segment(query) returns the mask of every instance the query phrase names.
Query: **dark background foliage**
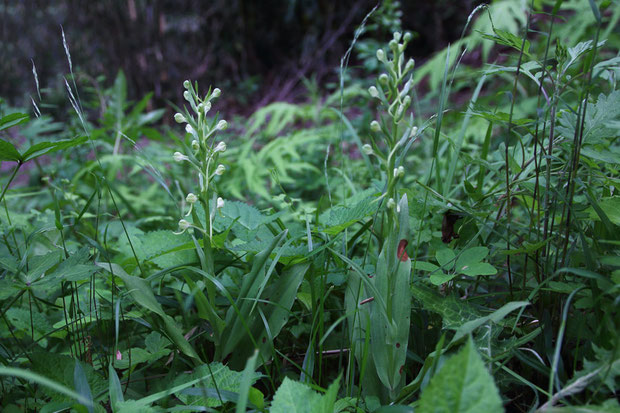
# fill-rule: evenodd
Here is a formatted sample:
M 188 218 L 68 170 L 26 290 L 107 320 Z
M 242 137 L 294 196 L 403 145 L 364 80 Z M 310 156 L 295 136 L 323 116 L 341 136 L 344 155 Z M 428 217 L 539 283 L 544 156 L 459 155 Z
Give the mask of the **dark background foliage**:
M 180 102 L 180 83 L 187 78 L 195 79 L 204 85 L 213 84 L 226 90 L 228 96 L 235 96 L 235 105 L 254 107 L 276 100 L 292 100 L 297 95 L 301 79 L 312 76 L 320 83 L 329 79 L 352 40 L 355 29 L 378 2 L 370 0 L 347 1 L 313 0 L 220 0 L 208 1 L 186 0 L 173 1 L 109 0 L 90 1 L 70 0 L 45 1 L 37 0 L 4 0 L 0 5 L 1 28 L 0 65 L 0 94 L 12 104 L 26 104 L 23 84 L 31 84 L 34 92 L 34 81 L 30 71 L 32 58 L 36 65 L 41 87 L 62 87 L 61 76 L 68 72 L 68 64 L 63 50 L 60 25 L 64 27 L 76 72 L 82 81 L 97 87 L 101 74 L 111 82 L 119 68 L 127 74 L 131 97 L 141 96 L 150 91 L 154 92 L 154 104 L 163 104 L 167 100 Z M 424 58 L 459 37 L 468 15 L 479 1 L 421 1 L 415 0 L 402 3 L 402 27 L 417 34 L 410 50 L 417 59 Z M 386 31 L 385 38 L 392 35 Z

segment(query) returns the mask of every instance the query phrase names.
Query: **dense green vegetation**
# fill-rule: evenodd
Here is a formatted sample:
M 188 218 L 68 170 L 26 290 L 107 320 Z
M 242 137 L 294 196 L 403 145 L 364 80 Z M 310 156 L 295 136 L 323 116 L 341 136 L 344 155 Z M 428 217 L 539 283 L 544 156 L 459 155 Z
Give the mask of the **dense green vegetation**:
M 150 94 L 137 102 L 129 101 L 122 71 L 105 92 L 76 82 L 68 41 L 64 41 L 70 72 L 64 77 L 70 111 L 61 122 L 46 114 L 46 89 L 40 89 L 36 72 L 31 109 L 0 106 L 0 338 L 0 404 L 4 411 L 148 412 L 153 411 L 393 412 L 620 411 L 616 396 L 620 364 L 619 307 L 620 265 L 620 93 L 617 88 L 620 71 L 620 4 L 616 1 L 534 1 L 524 9 L 520 1 L 500 0 L 474 10 L 460 39 L 418 68 L 406 49 L 413 35 L 402 31 L 398 3 L 385 2 L 363 20 L 339 69 L 339 85 L 318 85 L 308 79 L 304 103 L 275 102 L 260 108 L 248 118 L 222 119 L 217 112 L 221 91 L 188 80 L 179 86 L 186 102 L 169 116 L 164 109 L 148 110 Z M 394 31 L 388 42 L 378 34 Z

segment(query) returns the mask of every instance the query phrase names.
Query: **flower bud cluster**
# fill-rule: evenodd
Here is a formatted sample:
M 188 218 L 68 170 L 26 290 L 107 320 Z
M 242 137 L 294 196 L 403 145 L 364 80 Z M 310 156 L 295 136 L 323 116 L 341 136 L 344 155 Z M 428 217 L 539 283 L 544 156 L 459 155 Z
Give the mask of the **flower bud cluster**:
M 414 88 L 413 73 L 415 63 L 413 59 L 406 59 L 404 52 L 407 45 L 413 38 L 412 33 L 405 33 L 395 32 L 387 47 L 378 49 L 376 53 L 376 57 L 383 67 L 385 72 L 379 75 L 376 83 L 368 88 L 368 92 L 371 98 L 377 100 L 387 114 L 387 118 L 372 120 L 369 125 L 371 139 L 384 138 L 387 148 L 384 154 L 378 149 L 382 146 L 366 144 L 362 146 L 362 152 L 368 156 L 372 155 L 377 157 L 381 163 L 384 175 L 387 179 L 387 209 L 392 217 L 400 212 L 396 200 L 398 195 L 397 186 L 405 175 L 405 168 L 397 163 L 398 154 L 407 140 L 414 139 L 418 137 L 418 129 L 410 123 L 411 116 L 406 115 L 410 110 L 412 103 L 411 95 Z
M 199 184 L 199 190 L 196 194 L 189 192 L 184 199 L 189 208 L 184 217 L 191 217 L 196 224 L 190 223 L 189 218 L 179 220 L 177 234 L 182 233 L 188 229 L 193 228 L 202 232 L 210 237 L 212 236 L 212 222 L 216 211 L 224 207 L 224 200 L 220 197 L 216 198 L 214 177 L 223 175 L 227 168 L 223 164 L 217 162 L 220 155 L 228 149 L 225 142 L 216 140 L 218 133 L 227 129 L 228 125 L 227 121 L 222 119 L 208 119 L 208 114 L 212 107 L 212 101 L 221 95 L 221 90 L 217 88 L 208 91 L 204 97 L 199 95 L 197 85 L 187 80 L 183 84 L 184 88 L 183 97 L 189 104 L 189 108 L 186 107 L 184 113 L 177 113 L 173 116 L 176 123 L 185 124 L 185 131 L 191 138 L 189 153 L 175 152 L 172 157 L 176 163 L 188 162 L 198 173 L 197 180 Z M 207 215 L 204 220 L 196 216 L 198 210 L 193 206 L 199 202 Z

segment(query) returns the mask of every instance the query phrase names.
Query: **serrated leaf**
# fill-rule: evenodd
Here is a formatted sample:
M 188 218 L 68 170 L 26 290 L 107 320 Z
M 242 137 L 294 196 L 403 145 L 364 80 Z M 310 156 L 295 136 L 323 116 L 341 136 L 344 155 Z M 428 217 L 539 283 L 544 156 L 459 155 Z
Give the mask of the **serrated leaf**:
M 333 383 L 329 387 L 325 395 L 321 395 L 304 384 L 285 377 L 283 382 L 275 393 L 270 411 L 272 413 L 333 413 L 335 401 L 339 384 L 339 378 Z
M 471 304 L 458 299 L 450 295 L 445 297 L 440 295 L 434 290 L 420 283 L 416 283 L 411 286 L 410 290 L 414 298 L 422 303 L 423 308 L 438 314 L 442 317 L 443 327 L 447 329 L 451 329 L 455 330 L 465 322 L 479 318 L 482 314 Z
M 480 412 L 491 413 L 504 411 L 498 390 L 492 378 L 474 347 L 471 338 L 462 350 L 446 362 L 424 390 L 420 398 L 419 408 L 415 412 L 424 413 L 476 413 Z
M 177 376 L 173 382 L 171 387 L 181 386 L 184 383 L 200 380 L 183 390 L 174 393 L 183 402 L 190 405 L 199 405 L 207 407 L 217 407 L 223 405 L 217 394 L 225 392 L 235 393 L 239 392 L 243 378 L 243 373 L 229 369 L 228 367 L 218 362 L 198 366 L 191 374 L 182 374 Z M 253 383 L 260 377 L 260 373 L 250 372 L 250 382 Z M 231 397 L 223 396 L 224 401 L 232 399 Z M 213 390 L 208 392 L 204 390 Z
M 373 214 L 378 209 L 378 203 L 374 197 L 369 197 L 349 206 L 339 205 L 331 208 L 324 212 L 320 215 L 321 231 L 331 235 L 335 235 L 350 226 L 364 218 Z

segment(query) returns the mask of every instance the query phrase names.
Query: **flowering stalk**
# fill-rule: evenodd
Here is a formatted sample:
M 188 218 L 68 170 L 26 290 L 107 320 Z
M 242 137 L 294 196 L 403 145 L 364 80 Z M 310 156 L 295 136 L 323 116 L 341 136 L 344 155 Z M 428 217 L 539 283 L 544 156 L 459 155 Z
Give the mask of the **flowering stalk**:
M 185 113 L 175 113 L 174 118 L 177 123 L 186 123 L 185 132 L 191 135 L 191 151 L 187 154 L 175 152 L 172 159 L 177 162 L 188 162 L 197 173 L 199 190 L 195 193 L 188 193 L 185 200 L 189 205 L 189 210 L 184 217 L 191 217 L 192 223 L 185 219 L 180 219 L 178 235 L 191 228 L 201 234 L 203 241 L 202 249 L 197 245 L 199 255 L 203 271 L 212 276 L 215 274 L 213 252 L 213 222 L 216 211 L 224 207 L 224 200 L 217 196 L 214 179 L 224 173 L 226 169 L 224 165 L 218 163 L 219 155 L 226 151 L 226 144 L 221 141 L 216 143 L 216 139 L 219 132 L 225 130 L 228 126 L 225 120 L 209 120 L 207 116 L 212 106 L 212 101 L 221 94 L 220 89 L 216 88 L 208 91 L 204 98 L 199 96 L 197 86 L 186 80 L 183 84 L 185 90 L 183 96 L 190 106 L 191 111 L 185 108 Z M 213 284 L 209 282 L 206 285 L 207 299 L 210 304 L 208 317 L 214 329 L 216 342 L 219 341 L 219 334 L 223 325 L 222 321 L 215 311 L 214 305 L 216 292 Z M 204 210 L 204 217 L 199 217 L 199 211 L 194 206 L 198 201 Z
M 402 154 L 407 142 L 417 136 L 417 128 L 412 126 L 412 119 L 405 116 L 411 104 L 410 92 L 413 85 L 411 72 L 414 66 L 412 58 L 405 62 L 404 50 L 412 35 L 396 33 L 388 45 L 392 56 L 382 49 L 377 50 L 377 58 L 385 68 L 386 72 L 380 75 L 375 85 L 368 88 L 371 98 L 379 100 L 386 116 L 370 123 L 372 143 L 362 146 L 365 153 L 377 157 L 387 181 L 385 192 L 383 196 L 386 208 L 387 222 L 376 265 L 376 276 L 369 281 L 375 286 L 373 291 L 367 291 L 367 295 L 378 294 L 382 299 L 375 299 L 367 306 L 358 308 L 359 312 L 369 311 L 370 323 L 370 347 L 373 363 L 369 370 L 388 391 L 389 399 L 395 400 L 404 382 L 404 371 L 408 342 L 411 306 L 411 297 L 409 293 L 409 286 L 411 275 L 411 263 L 405 249 L 407 245 L 409 226 L 409 217 L 407 196 L 398 197 L 398 187 L 406 172 L 404 166 L 398 164 L 397 158 Z M 378 146 L 374 141 L 375 137 L 383 139 L 386 145 Z M 363 359 L 358 355 L 358 361 L 363 364 Z

